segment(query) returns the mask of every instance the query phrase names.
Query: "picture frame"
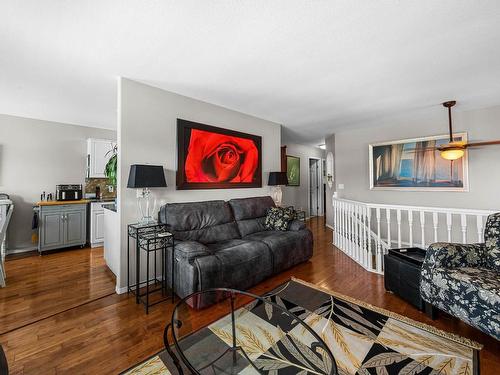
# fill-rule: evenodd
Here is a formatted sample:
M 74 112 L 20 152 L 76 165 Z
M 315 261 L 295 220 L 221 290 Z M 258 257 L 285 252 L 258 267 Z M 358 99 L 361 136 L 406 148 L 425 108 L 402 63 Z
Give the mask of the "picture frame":
M 201 189 L 262 188 L 262 138 L 259 136 L 205 124 L 177 118 L 177 145 L 178 151 L 176 184 L 177 190 Z
M 468 155 L 467 150 L 462 158 L 453 161 L 442 159 L 436 147 L 449 142 L 449 135 L 438 135 L 369 144 L 369 178 L 370 190 L 417 191 L 444 191 L 465 192 L 469 191 L 468 170 Z M 463 132 L 454 134 L 454 141 L 467 141 L 467 132 Z
M 295 156 L 287 155 L 287 171 L 288 185 L 286 186 L 300 186 L 300 158 Z

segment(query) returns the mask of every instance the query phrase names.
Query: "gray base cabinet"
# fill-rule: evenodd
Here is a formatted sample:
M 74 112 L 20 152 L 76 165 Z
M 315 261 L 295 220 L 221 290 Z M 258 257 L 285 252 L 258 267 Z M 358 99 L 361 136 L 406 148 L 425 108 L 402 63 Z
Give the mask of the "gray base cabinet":
M 41 206 L 39 212 L 39 244 L 38 248 L 39 252 L 73 246 L 82 246 L 86 244 L 87 234 L 86 235 L 87 213 L 87 204 L 61 204 L 63 205 L 45 206 Z

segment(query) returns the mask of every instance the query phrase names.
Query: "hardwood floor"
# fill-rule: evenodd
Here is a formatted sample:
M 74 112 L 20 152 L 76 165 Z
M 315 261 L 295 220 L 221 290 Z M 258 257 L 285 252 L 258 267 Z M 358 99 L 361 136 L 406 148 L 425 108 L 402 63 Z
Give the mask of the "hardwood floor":
M 0 288 L 0 334 L 4 333 L 80 305 L 114 293 L 115 289 L 115 277 L 105 264 L 102 248 L 63 251 L 40 256 L 35 252 L 30 253 L 30 256 L 15 256 L 7 259 L 6 265 L 7 281 L 7 288 Z
M 88 255 L 87 272 L 100 276 L 100 281 L 90 276 L 60 289 L 44 299 L 42 289 L 32 295 L 27 290 L 29 286 L 16 285 L 23 280 L 22 273 L 31 274 L 32 270 L 16 262 L 37 260 L 29 258 L 7 261 L 10 285 L 18 290 L 20 302 L 12 295 L 8 298 L 0 294 L 1 311 L 8 311 L 6 305 L 13 301 L 22 305 L 22 320 L 34 322 L 0 335 L 0 342 L 4 347 L 12 374 L 107 374 L 119 372 L 162 350 L 162 332 L 172 310 L 172 303 L 162 303 L 151 308 L 149 316 L 145 314 L 142 306 L 136 305 L 134 299 L 125 295 L 105 294 L 111 281 L 102 275 L 109 273 L 102 261 L 102 250 L 85 250 L 73 252 L 53 254 L 41 258 L 41 263 L 52 262 L 52 266 L 68 270 L 69 258 L 80 257 L 93 252 L 92 256 Z M 294 276 L 302 279 L 435 326 L 471 338 L 485 345 L 480 355 L 481 374 L 498 374 L 500 366 L 500 343 L 459 321 L 443 314 L 435 321 L 428 319 L 425 315 L 392 294 L 384 292 L 383 277 L 365 271 L 331 244 L 332 231 L 324 228 L 322 219 L 313 219 L 308 223 L 314 233 L 315 243 L 314 256 L 310 262 L 297 266 L 258 285 L 251 291 L 258 294 L 268 291 Z M 47 267 L 40 265 L 40 278 L 44 279 L 49 292 L 57 285 L 68 281 L 58 272 L 51 272 L 50 276 L 42 273 Z M 88 296 L 95 295 L 96 300 L 70 308 L 72 304 L 78 303 L 78 294 L 86 294 L 79 302 L 87 301 Z M 205 320 L 213 317 L 205 310 L 201 319 L 192 323 L 199 326 L 206 324 Z M 51 310 L 47 307 L 41 308 L 37 306 L 39 300 L 58 307 Z M 26 278 L 35 285 L 36 274 Z M 91 294 L 99 289 L 106 296 L 98 298 L 99 293 Z M 95 269 L 88 271 L 93 259 Z M 14 327 L 11 317 L 11 323 L 4 325 Z

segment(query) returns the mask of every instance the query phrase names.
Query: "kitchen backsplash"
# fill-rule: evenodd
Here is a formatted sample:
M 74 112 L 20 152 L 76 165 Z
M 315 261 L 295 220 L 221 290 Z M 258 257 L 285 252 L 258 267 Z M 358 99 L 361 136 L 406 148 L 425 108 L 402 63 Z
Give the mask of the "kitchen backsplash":
M 109 187 L 108 179 L 106 178 L 87 178 L 85 181 L 85 185 L 84 192 L 87 193 L 95 193 L 97 185 L 98 186 L 100 187 L 101 197 L 104 199 L 108 199 L 117 197 L 116 196 L 116 188 L 113 189 L 113 192 L 109 192 L 108 185 Z

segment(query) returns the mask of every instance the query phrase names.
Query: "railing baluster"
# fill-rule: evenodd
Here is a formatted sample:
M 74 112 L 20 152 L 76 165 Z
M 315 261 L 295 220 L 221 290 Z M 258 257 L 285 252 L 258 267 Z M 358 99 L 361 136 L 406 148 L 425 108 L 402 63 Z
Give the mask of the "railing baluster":
M 467 218 L 465 214 L 461 214 L 461 223 L 462 239 L 462 243 L 467 243 Z
M 425 211 L 420 211 L 420 217 L 421 235 L 421 246 L 424 250 L 425 248 Z
M 335 245 L 335 222 L 336 224 L 335 215 L 335 205 L 336 203 L 334 199 L 332 202 L 332 212 L 333 216 L 332 229 L 333 227 L 332 234 L 332 244 Z
M 366 206 L 362 206 L 363 227 L 363 251 L 361 259 L 362 264 L 363 268 L 367 266 L 367 251 L 368 253 L 367 244 L 367 223 L 366 225 L 367 219 L 366 210 Z
M 349 204 L 348 209 L 348 227 L 349 247 L 349 255 L 352 259 L 353 253 L 353 228 L 352 211 L 353 205 L 351 204 Z
M 338 213 L 337 210 L 338 202 L 334 200 L 333 201 L 333 229 L 334 227 L 333 234 L 333 238 L 332 238 L 334 246 L 338 246 L 337 239 L 338 228 L 337 213 Z
M 367 206 L 367 217 L 368 221 L 367 232 L 368 248 L 367 261 L 366 263 L 369 270 L 373 270 L 372 263 L 372 246 L 371 225 L 371 208 Z
M 346 250 L 345 231 L 345 207 L 346 203 L 345 202 L 341 202 L 341 240 L 342 250 L 345 254 Z
M 360 231 L 359 224 L 359 205 L 356 204 L 354 208 L 355 220 L 355 258 L 358 263 L 359 263 L 360 257 L 360 252 L 359 233 L 359 229 Z
M 448 212 L 446 215 L 447 228 L 448 236 L 448 241 L 450 244 L 452 237 L 452 214 Z
M 349 202 L 346 206 L 346 228 L 345 226 L 346 232 L 345 230 L 347 245 L 347 253 L 350 257 L 351 255 L 351 205 Z
M 409 246 L 412 247 L 413 247 L 413 212 L 412 210 L 408 210 L 408 216 L 409 234 Z
M 478 238 L 478 242 L 481 243 L 483 242 L 483 218 L 481 215 L 477 215 L 476 217 L 476 221 Z
M 380 209 L 378 206 L 376 209 L 377 230 L 377 238 L 376 259 L 376 270 L 379 272 L 383 271 L 382 270 L 381 248 L 381 233 L 380 229 L 381 219 L 381 214 Z
M 402 247 L 401 230 L 401 210 L 399 209 L 398 208 L 396 212 L 397 216 L 397 223 L 398 241 L 398 248 L 400 248 Z
M 438 233 L 439 217 L 437 212 L 433 212 L 433 220 L 434 238 L 434 242 L 438 242 Z
M 392 247 L 391 234 L 391 210 L 388 208 L 386 208 L 386 213 L 387 231 L 387 242 L 388 248 L 390 248 Z

